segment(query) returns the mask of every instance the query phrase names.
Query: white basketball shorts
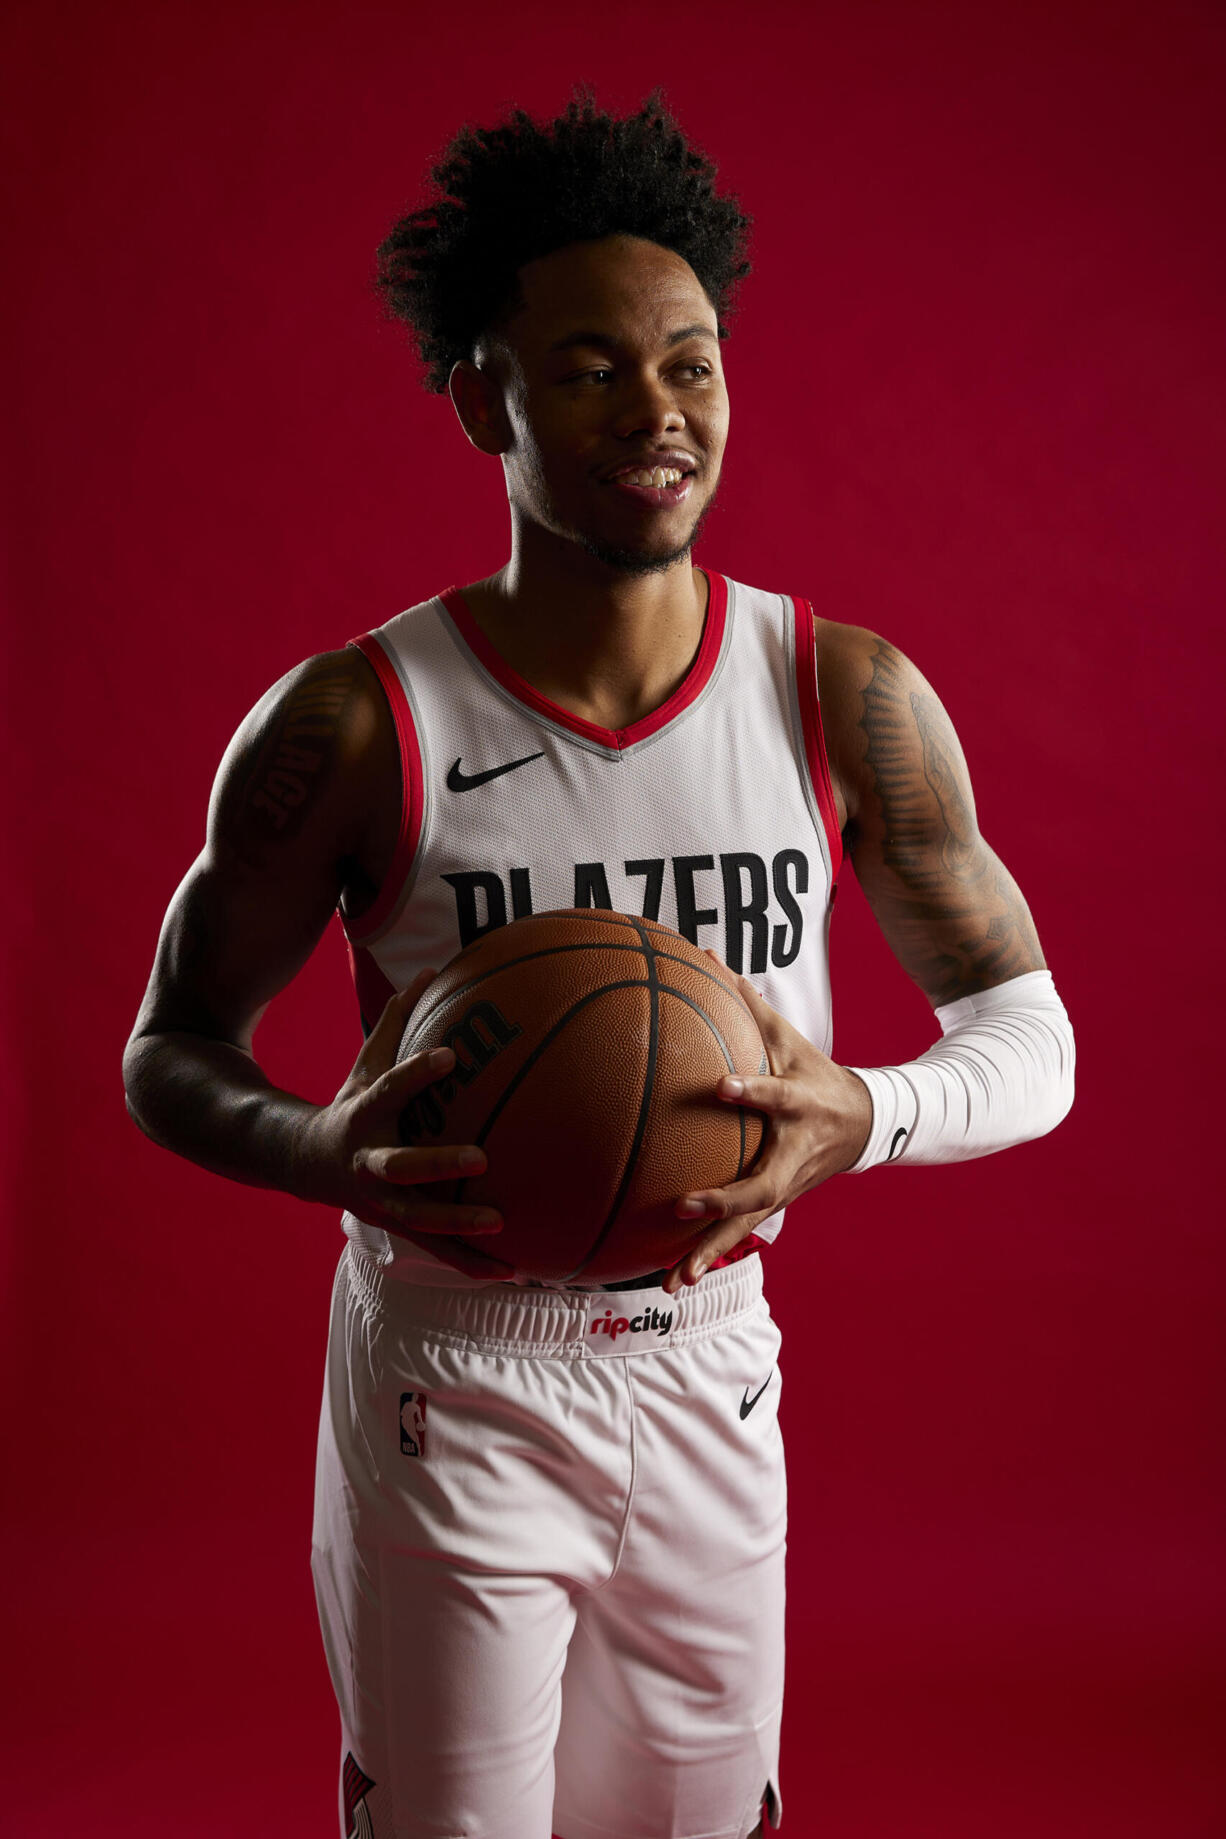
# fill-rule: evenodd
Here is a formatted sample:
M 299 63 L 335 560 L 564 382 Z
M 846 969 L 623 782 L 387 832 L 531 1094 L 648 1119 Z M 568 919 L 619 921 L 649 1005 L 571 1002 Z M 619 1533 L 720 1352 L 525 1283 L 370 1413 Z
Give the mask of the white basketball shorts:
M 392 1279 L 350 1245 L 336 1277 L 319 1445 L 312 1564 L 324 1642 L 341 1718 L 340 1832 L 350 1839 L 746 1839 L 761 1815 L 780 1825 L 778 1757 L 784 1671 L 786 1479 L 778 1418 L 780 1336 L 762 1293 L 761 1260 L 755 1253 L 671 1297 L 658 1287 L 564 1292 L 501 1284 L 471 1291 L 427 1288 Z

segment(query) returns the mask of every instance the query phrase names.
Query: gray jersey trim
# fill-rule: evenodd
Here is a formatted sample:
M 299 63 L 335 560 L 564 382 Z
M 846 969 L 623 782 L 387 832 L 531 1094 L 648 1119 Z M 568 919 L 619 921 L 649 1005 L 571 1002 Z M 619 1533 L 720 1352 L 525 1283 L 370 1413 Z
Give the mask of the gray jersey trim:
M 422 820 L 413 857 L 389 915 L 376 932 L 354 941 L 367 949 L 381 940 L 394 928 L 415 885 L 430 841 L 435 801 L 432 791 L 427 738 L 424 723 L 410 682 L 395 646 L 382 629 L 376 629 L 373 635 L 390 661 L 406 699 L 421 755 L 422 775 Z M 401 762 L 402 798 L 408 798 L 409 786 L 404 781 L 403 761 Z
M 828 839 L 810 774 L 799 700 L 798 671 L 795 637 L 795 610 L 791 598 L 781 595 L 783 635 L 788 679 L 788 695 L 793 747 L 804 797 L 818 839 L 832 898 L 835 881 Z

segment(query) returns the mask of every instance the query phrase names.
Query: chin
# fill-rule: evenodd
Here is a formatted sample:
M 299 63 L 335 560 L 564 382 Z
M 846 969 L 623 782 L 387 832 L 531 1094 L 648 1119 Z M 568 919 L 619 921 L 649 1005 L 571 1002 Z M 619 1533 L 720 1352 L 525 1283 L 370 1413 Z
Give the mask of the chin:
M 614 547 L 595 538 L 585 536 L 579 538 L 580 546 L 590 555 L 612 569 L 627 575 L 644 575 L 665 571 L 690 555 L 693 538 L 689 539 L 681 546 L 664 553 L 658 553 Z
M 682 543 L 664 551 L 643 547 L 632 549 L 614 545 L 588 533 L 577 532 L 577 541 L 583 550 L 609 567 L 627 575 L 643 575 L 666 571 L 689 556 L 702 530 L 713 503 L 713 497 L 706 504 Z

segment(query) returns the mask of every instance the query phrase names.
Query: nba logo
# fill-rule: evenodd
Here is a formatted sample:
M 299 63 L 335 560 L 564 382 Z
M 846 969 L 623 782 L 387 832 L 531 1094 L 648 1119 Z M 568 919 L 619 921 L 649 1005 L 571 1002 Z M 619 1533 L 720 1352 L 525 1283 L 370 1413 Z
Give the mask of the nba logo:
M 405 1392 L 400 1395 L 400 1447 L 403 1454 L 415 1457 L 424 1457 L 426 1453 L 426 1395 L 416 1392 Z
M 346 1839 L 373 1839 L 373 1829 L 365 1795 L 376 1785 L 358 1766 L 352 1754 L 347 1753 L 343 1767 L 342 1776 L 344 1827 Z

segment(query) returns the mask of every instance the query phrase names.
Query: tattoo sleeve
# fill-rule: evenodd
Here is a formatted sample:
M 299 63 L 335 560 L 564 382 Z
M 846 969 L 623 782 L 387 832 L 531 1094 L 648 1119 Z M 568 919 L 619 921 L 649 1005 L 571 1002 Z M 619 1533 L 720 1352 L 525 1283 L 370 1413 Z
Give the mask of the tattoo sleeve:
M 944 827 L 941 855 L 944 870 L 955 879 L 965 879 L 974 875 L 976 827 L 973 814 L 959 784 L 956 764 L 938 729 L 937 718 L 942 712 L 934 697 L 922 695 L 913 691 L 909 699 L 922 744 L 924 776 L 937 801 Z
M 864 736 L 859 808 L 852 853 L 858 877 L 894 954 L 934 1003 L 947 1002 L 1044 965 L 1028 908 L 1015 882 L 979 833 L 967 769 L 957 737 L 942 705 L 907 659 L 884 641 L 874 640 L 868 681 L 862 687 L 859 726 Z

